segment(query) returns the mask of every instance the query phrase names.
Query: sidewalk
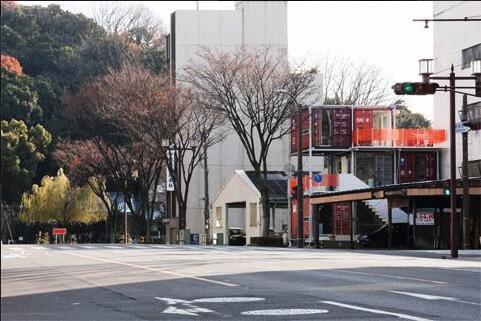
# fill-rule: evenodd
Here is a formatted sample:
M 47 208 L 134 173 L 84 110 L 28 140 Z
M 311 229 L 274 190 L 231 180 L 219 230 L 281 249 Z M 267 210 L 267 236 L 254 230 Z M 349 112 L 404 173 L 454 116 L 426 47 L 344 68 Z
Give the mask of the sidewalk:
M 353 252 L 358 252 L 378 254 L 387 255 L 406 256 L 417 257 L 432 258 L 447 259 L 451 259 L 450 250 L 398 250 L 394 249 L 390 250 L 381 249 L 383 250 L 365 249 L 359 249 L 357 250 L 353 250 Z M 481 262 L 481 250 L 458 250 L 458 256 L 459 256 L 457 260 L 476 261 Z

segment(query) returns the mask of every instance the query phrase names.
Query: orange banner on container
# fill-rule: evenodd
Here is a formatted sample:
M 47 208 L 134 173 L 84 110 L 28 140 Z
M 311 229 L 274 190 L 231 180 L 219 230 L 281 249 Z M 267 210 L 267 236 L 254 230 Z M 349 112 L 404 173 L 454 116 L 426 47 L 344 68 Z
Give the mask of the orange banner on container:
M 356 129 L 353 133 L 353 141 L 354 145 L 387 145 L 399 147 L 424 147 L 439 143 L 446 141 L 446 130 L 442 129 Z

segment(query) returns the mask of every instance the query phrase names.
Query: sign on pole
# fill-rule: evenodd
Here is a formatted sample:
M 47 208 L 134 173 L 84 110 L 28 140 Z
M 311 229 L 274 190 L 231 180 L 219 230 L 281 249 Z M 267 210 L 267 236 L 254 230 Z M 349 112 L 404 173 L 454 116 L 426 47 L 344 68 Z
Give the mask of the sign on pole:
M 464 133 L 468 132 L 471 128 L 466 126 L 465 127 L 463 122 L 459 122 L 455 124 L 455 132 L 458 133 Z
M 166 181 L 166 191 L 174 191 L 175 189 L 173 180 L 169 170 L 167 170 Z M 169 157 L 171 161 L 171 164 L 175 164 L 175 150 L 169 150 L 168 153 L 169 153 Z
M 52 234 L 55 235 L 66 235 L 67 229 L 65 228 L 53 228 Z

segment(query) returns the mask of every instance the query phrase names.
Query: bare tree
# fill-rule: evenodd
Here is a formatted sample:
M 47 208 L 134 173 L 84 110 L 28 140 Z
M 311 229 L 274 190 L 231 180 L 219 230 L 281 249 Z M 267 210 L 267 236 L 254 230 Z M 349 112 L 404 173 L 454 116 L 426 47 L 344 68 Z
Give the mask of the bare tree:
M 124 36 L 134 43 L 140 46 L 159 46 L 164 39 L 163 35 L 165 34 L 161 20 L 152 13 L 146 6 L 139 4 L 128 4 L 118 1 L 100 1 L 93 9 L 93 16 L 95 21 L 106 30 L 109 35 L 114 36 Z
M 171 85 L 168 78 L 157 75 L 140 66 L 126 65 L 119 71 L 111 71 L 92 86 L 97 89 L 89 96 L 95 98 L 91 105 L 96 109 L 97 117 L 103 118 L 108 125 L 116 129 L 116 134 L 135 141 L 140 141 L 151 149 L 151 153 L 160 157 L 165 164 L 174 182 L 176 199 L 179 207 L 179 228 L 183 229 L 186 225 L 187 202 L 190 184 L 195 169 L 205 156 L 204 147 L 212 146 L 223 138 L 223 133 L 213 133 L 215 129 L 221 121 L 218 111 L 204 107 L 209 103 L 204 98 L 189 91 Z M 171 157 L 171 153 L 175 153 L 175 157 Z
M 262 206 L 262 237 L 268 237 L 270 215 L 269 217 L 270 202 L 267 178 L 268 165 L 267 160 L 271 144 L 289 133 L 291 129 L 287 121 L 297 109 L 296 101 L 301 102 L 312 96 L 315 90 L 314 83 L 317 70 L 302 71 L 302 66 L 288 70 L 285 59 L 276 59 L 275 55 L 268 51 L 263 51 L 252 53 L 241 51 L 230 53 L 217 53 L 206 50 L 200 54 L 201 60 L 200 64 L 187 67 L 184 72 L 183 80 L 195 89 L 199 94 L 210 102 L 210 108 L 221 112 L 226 118 L 244 146 L 247 156 L 259 180 Z M 278 89 L 286 89 L 291 96 L 279 95 Z
M 152 149 L 148 137 L 139 135 L 132 135 L 134 120 L 131 115 L 144 113 L 146 108 L 146 95 L 159 95 L 159 88 L 154 92 L 146 92 L 142 79 L 132 77 L 124 67 L 119 71 L 111 70 L 104 76 L 92 83 L 84 84 L 77 93 L 66 97 L 65 102 L 67 112 L 79 121 L 89 124 L 93 134 L 98 134 L 87 142 L 97 156 L 99 161 L 86 169 L 104 177 L 115 186 L 116 190 L 122 193 L 127 206 L 135 218 L 136 230 L 140 230 L 146 217 L 147 220 L 146 229 L 147 240 L 150 240 L 150 229 L 154 208 L 157 186 L 161 178 L 164 158 Z M 137 195 L 140 201 L 139 208 L 132 201 Z M 148 196 L 153 189 L 154 193 L 152 198 Z M 139 125 L 136 120 L 134 125 Z
M 390 98 L 389 91 L 389 79 L 385 76 L 380 68 L 373 64 L 363 63 L 356 63 L 349 59 L 345 58 L 331 58 L 326 56 L 321 65 L 320 72 L 323 76 L 324 80 L 324 104 L 329 105 L 376 105 L 385 102 Z

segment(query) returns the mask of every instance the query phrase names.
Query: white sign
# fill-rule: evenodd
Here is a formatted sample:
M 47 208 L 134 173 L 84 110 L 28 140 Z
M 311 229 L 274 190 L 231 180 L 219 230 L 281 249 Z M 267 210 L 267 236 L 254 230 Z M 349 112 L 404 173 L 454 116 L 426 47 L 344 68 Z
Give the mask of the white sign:
M 166 191 L 174 191 L 175 189 L 173 180 L 170 174 L 170 172 L 167 168 L 166 187 Z M 168 151 L 171 164 L 175 164 L 175 152 L 174 150 L 170 150 Z
M 166 190 L 169 191 L 173 191 L 175 190 L 174 185 L 174 183 L 172 177 L 171 178 L 170 174 L 167 174 Z
M 425 209 L 419 208 L 416 212 L 416 225 L 434 225 L 434 210 L 429 208 Z
M 455 124 L 455 132 L 458 133 L 465 133 L 469 131 L 470 131 L 470 127 L 464 126 L 464 124 L 463 122 L 459 122 Z

